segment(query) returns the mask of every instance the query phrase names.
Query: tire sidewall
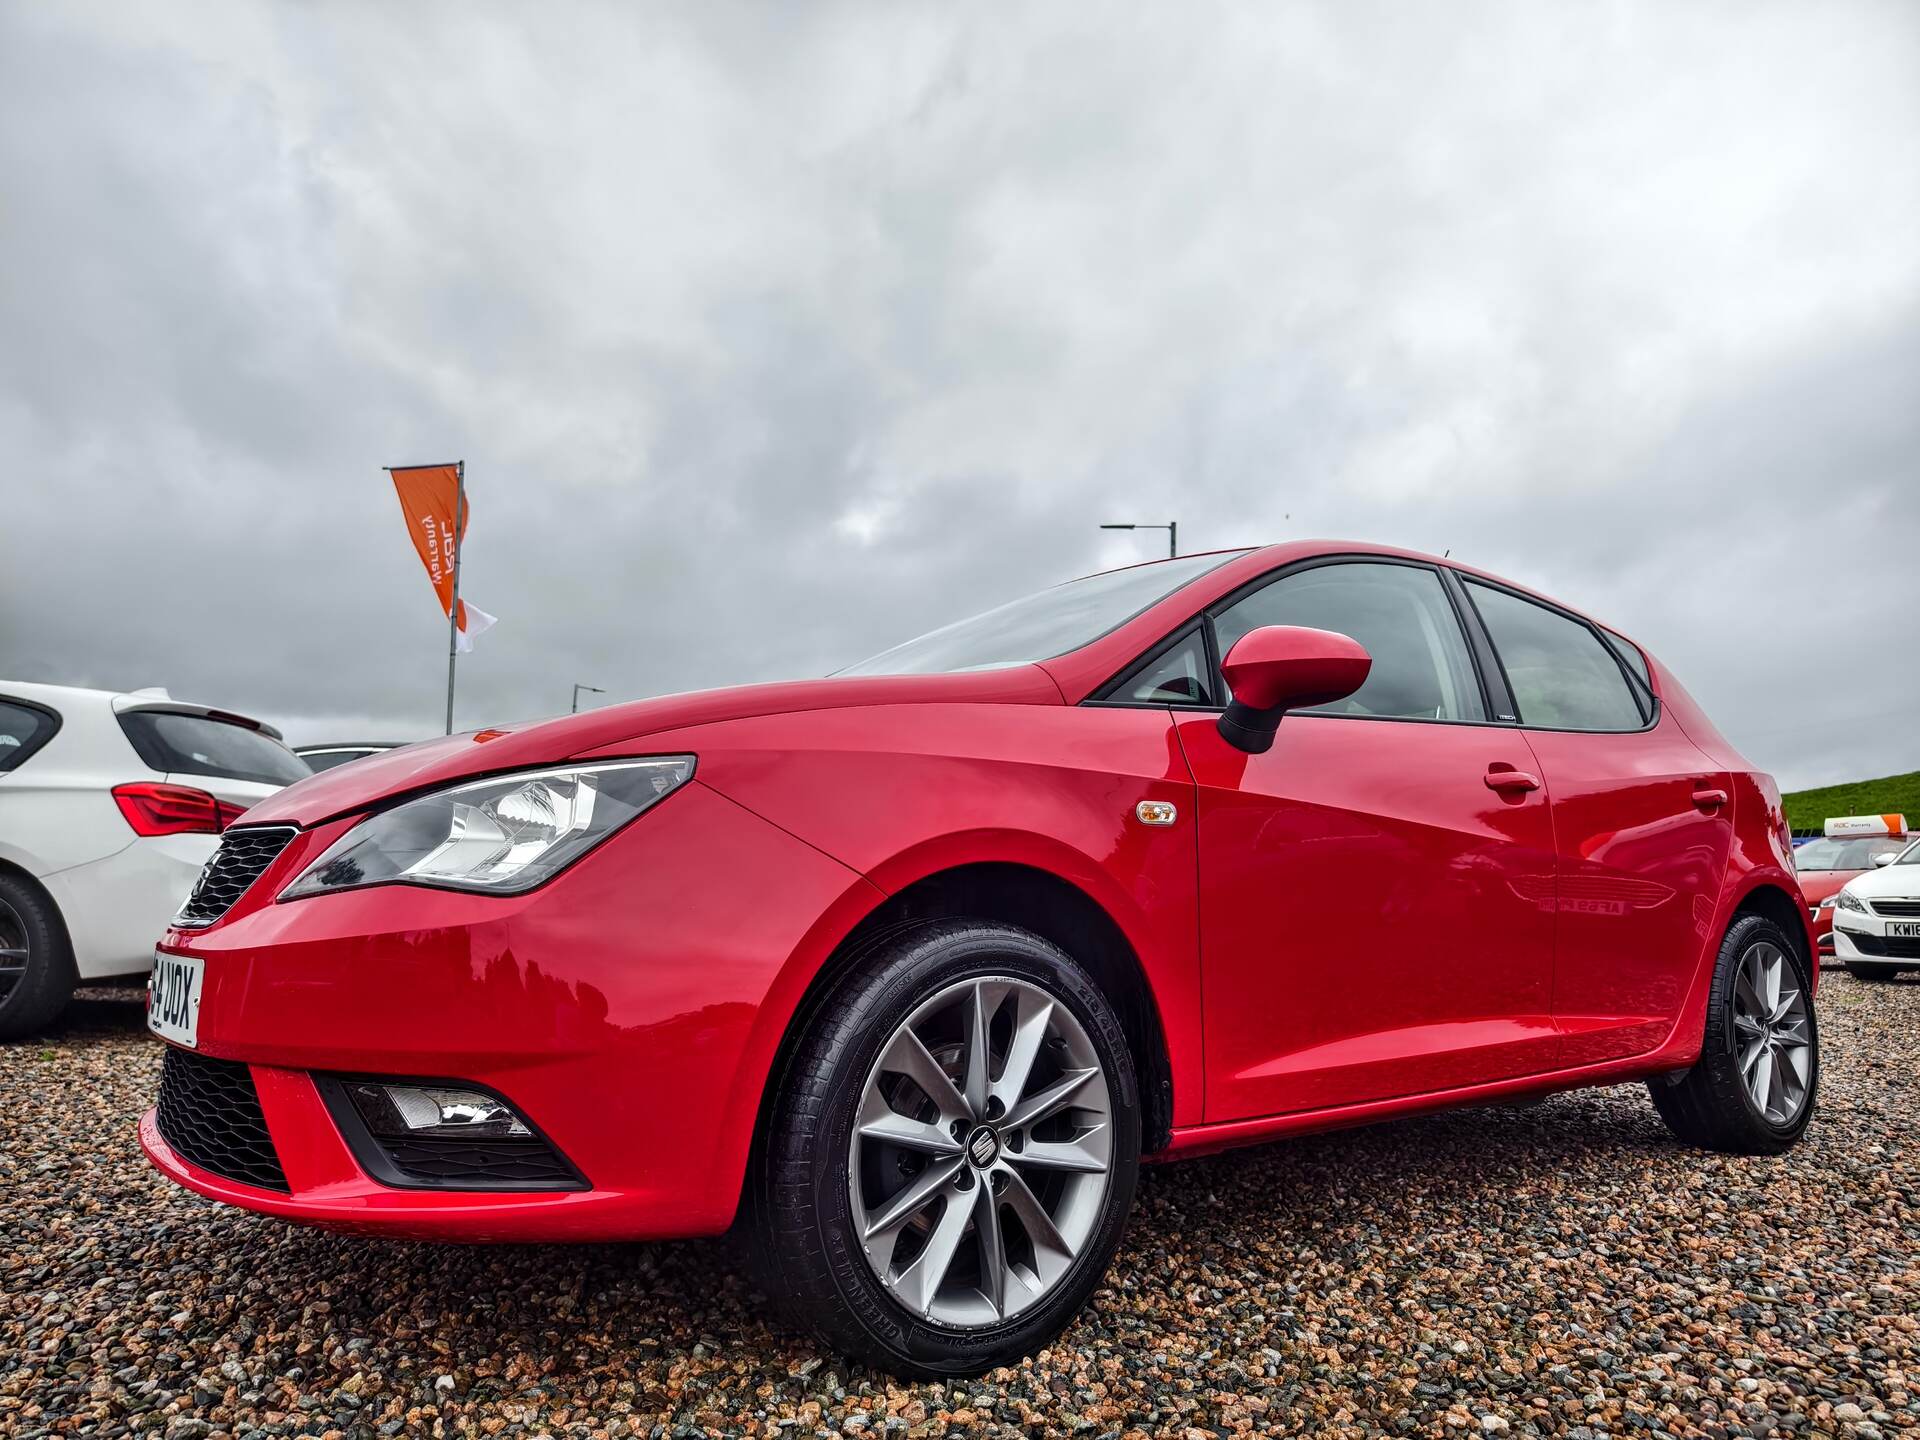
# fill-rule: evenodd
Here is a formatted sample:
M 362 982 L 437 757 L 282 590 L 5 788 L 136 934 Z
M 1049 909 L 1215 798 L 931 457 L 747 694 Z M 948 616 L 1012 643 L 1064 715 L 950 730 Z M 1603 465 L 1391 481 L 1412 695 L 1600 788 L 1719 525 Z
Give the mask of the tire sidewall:
M 1120 1023 L 1092 981 L 1067 956 L 1036 936 L 1001 925 L 949 927 L 909 945 L 878 977 L 858 1015 L 856 1039 L 839 1048 L 830 1068 L 831 1101 L 824 1116 L 810 1180 L 813 1209 L 835 1287 L 876 1343 L 914 1369 L 947 1374 L 974 1374 L 1045 1345 L 1068 1323 L 1103 1277 L 1131 1209 L 1139 1152 L 1139 1105 L 1137 1083 Z M 1004 1325 L 963 1330 L 931 1324 L 907 1311 L 872 1272 L 858 1239 L 848 1182 L 852 1130 L 866 1080 L 885 1043 L 920 1003 L 955 982 L 1001 975 L 1039 985 L 1073 1013 L 1092 1041 L 1108 1078 L 1114 1129 L 1113 1162 L 1099 1223 L 1052 1294 Z
M 1808 1127 L 1816 1105 L 1821 1074 L 1821 1051 L 1817 1012 L 1808 978 L 1806 961 L 1800 950 L 1777 924 L 1763 917 L 1749 916 L 1731 929 L 1723 943 L 1715 985 L 1715 1008 L 1718 1032 L 1715 1044 L 1715 1063 L 1723 1068 L 1752 1128 L 1781 1149 L 1794 1142 Z M 1770 944 L 1784 954 L 1805 997 L 1811 1058 L 1806 1099 L 1793 1119 L 1783 1124 L 1772 1121 L 1753 1101 L 1739 1068 L 1737 1036 L 1734 1025 L 1734 991 L 1743 957 L 1757 944 Z

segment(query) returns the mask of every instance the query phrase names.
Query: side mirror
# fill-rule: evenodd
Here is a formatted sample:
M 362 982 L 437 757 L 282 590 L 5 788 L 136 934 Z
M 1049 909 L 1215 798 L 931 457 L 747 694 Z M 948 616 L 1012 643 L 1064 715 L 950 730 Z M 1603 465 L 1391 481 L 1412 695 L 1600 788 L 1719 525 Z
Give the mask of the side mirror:
M 1877 853 L 1871 857 L 1870 863 L 1873 868 L 1881 868 L 1892 864 L 1900 852 L 1890 852 Z
M 1344 634 L 1302 627 L 1271 626 L 1248 631 L 1232 648 L 1221 666 L 1233 698 L 1218 723 L 1219 733 L 1230 744 L 1251 754 L 1269 751 L 1280 720 L 1287 710 L 1326 704 L 1353 694 L 1367 681 L 1372 659 L 1363 646 Z

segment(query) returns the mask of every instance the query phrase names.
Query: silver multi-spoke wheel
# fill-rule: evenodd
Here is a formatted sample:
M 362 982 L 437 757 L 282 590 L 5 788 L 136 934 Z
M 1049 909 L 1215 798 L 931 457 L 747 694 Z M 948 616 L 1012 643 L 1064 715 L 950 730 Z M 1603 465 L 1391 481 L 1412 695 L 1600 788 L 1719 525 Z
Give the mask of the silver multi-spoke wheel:
M 992 975 L 951 984 L 920 1005 L 890 1036 L 866 1077 L 850 1143 L 849 1186 L 857 1237 L 874 1272 L 899 1303 L 926 1321 L 959 1329 L 998 1325 L 1041 1301 L 1063 1279 L 1099 1224 L 1111 1179 L 1113 1136 L 1112 1099 L 1107 1077 L 1085 1029 L 1068 1007 L 1029 981 Z
M 1786 1124 L 1797 1118 L 1809 1095 L 1813 1055 L 1806 997 L 1786 956 L 1774 943 L 1762 942 L 1752 945 L 1740 958 L 1732 996 L 1732 1014 L 1737 1063 L 1747 1092 L 1757 1109 L 1773 1124 Z

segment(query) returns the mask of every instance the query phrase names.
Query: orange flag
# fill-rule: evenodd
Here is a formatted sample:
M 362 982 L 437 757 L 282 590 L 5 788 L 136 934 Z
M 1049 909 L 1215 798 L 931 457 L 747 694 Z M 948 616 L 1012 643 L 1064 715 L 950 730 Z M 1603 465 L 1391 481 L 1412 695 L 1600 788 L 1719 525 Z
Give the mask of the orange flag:
M 470 500 L 462 506 L 456 534 L 455 513 L 461 490 L 458 464 L 439 465 L 390 468 L 411 539 L 433 583 L 443 615 L 449 613 L 454 604 L 454 569 L 456 552 L 470 518 Z M 459 604 L 456 645 L 462 652 L 471 648 L 471 639 L 495 623 L 496 618 L 462 600 Z

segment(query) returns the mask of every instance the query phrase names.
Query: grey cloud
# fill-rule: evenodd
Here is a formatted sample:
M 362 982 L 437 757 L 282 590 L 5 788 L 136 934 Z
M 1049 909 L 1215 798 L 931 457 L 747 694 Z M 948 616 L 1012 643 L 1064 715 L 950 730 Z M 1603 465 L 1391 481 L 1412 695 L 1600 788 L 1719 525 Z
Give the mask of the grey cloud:
M 1920 16 L 1899 6 L 1305 6 L 971 12 L 936 6 L 408 7 L 207 4 L 159 15 L 115 6 L 0 7 L 0 672 L 111 685 L 158 684 L 281 720 L 297 738 L 437 730 L 445 637 L 380 466 L 464 456 L 475 496 L 466 593 L 502 619 L 461 665 L 464 724 L 560 710 L 575 679 L 623 696 L 831 669 L 933 625 L 1087 569 L 1152 553 L 1159 537 L 1102 535 L 1099 520 L 1177 518 L 1192 549 L 1329 533 L 1452 552 L 1588 607 L 1661 652 L 1752 757 L 1795 784 L 1913 767 L 1920 667 L 1889 655 L 1876 616 L 1916 613 L 1920 446 Z

